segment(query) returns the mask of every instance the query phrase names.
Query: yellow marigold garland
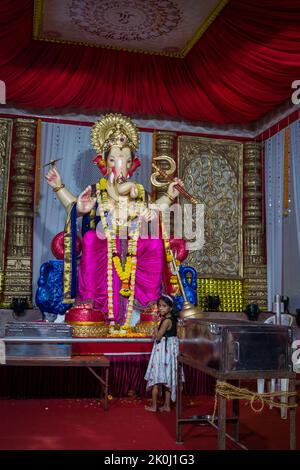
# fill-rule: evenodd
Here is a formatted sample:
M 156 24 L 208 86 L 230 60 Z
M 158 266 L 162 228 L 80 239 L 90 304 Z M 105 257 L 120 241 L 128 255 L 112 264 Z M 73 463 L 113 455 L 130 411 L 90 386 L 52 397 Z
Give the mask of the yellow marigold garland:
M 125 329 L 129 329 L 131 314 L 132 316 L 135 288 L 135 281 L 137 262 L 137 241 L 139 236 L 140 225 L 138 221 L 135 232 L 129 237 L 128 246 L 128 253 L 125 264 L 124 269 L 122 267 L 121 260 L 117 253 L 116 238 L 116 227 L 109 229 L 106 217 L 109 208 L 107 196 L 107 182 L 105 178 L 101 178 L 99 182 L 96 186 L 97 192 L 97 200 L 102 224 L 107 240 L 108 256 L 107 277 L 108 299 L 108 317 L 112 324 L 114 318 L 113 311 L 113 273 L 112 266 L 113 264 L 122 283 L 119 293 L 125 297 L 129 297 L 128 302 L 126 320 L 124 327 Z M 139 193 L 137 198 L 142 199 L 144 198 L 144 189 L 142 185 L 137 185 Z

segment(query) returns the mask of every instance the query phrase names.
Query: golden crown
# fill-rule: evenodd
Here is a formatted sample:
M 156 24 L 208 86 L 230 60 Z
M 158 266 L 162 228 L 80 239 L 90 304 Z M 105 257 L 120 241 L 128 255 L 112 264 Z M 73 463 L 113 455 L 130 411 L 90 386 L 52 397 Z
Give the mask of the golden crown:
M 136 151 L 139 145 L 139 134 L 137 128 L 131 119 L 121 114 L 115 114 L 111 113 L 106 115 L 101 119 L 95 123 L 91 130 L 91 142 L 96 151 L 101 154 L 109 150 L 113 146 L 117 146 L 120 148 L 129 147 L 131 150 Z

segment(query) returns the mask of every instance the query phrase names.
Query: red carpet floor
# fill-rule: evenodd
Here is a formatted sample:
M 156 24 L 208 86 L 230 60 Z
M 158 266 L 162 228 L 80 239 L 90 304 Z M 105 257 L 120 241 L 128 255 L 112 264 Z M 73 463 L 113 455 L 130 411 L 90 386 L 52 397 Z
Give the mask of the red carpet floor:
M 175 444 L 175 408 L 169 413 L 153 413 L 143 410 L 147 400 L 136 398 L 118 398 L 110 401 L 109 410 L 104 411 L 100 402 L 94 399 L 35 399 L 17 400 L 13 399 L 0 401 L 0 413 L 1 419 L 0 450 L 72 450 L 76 449 L 85 450 L 89 449 L 120 450 L 140 449 L 149 450 L 217 450 L 216 430 L 209 426 L 183 426 L 183 445 Z M 284 450 L 289 448 L 288 437 L 289 426 L 287 420 L 282 420 L 277 409 L 270 410 L 266 407 L 261 414 L 254 413 L 247 404 L 241 402 L 241 442 L 251 450 Z M 185 416 L 204 414 L 211 414 L 213 409 L 213 398 L 204 396 L 189 398 L 185 398 Z M 227 448 L 232 450 L 238 447 L 228 439 Z M 300 431 L 298 418 L 298 442 L 297 449 L 300 449 Z

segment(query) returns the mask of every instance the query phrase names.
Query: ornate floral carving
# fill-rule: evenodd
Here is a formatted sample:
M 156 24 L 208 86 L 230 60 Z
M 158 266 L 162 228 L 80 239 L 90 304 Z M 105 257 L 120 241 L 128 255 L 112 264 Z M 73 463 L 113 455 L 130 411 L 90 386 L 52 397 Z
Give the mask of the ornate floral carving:
M 179 173 L 188 192 L 192 194 L 204 204 L 204 221 L 205 241 L 203 249 L 191 252 L 186 262 L 192 265 L 197 271 L 199 276 L 218 277 L 237 277 L 242 276 L 243 261 L 242 248 L 242 231 L 241 227 L 242 217 L 242 144 L 236 142 L 195 137 L 181 136 L 179 140 Z

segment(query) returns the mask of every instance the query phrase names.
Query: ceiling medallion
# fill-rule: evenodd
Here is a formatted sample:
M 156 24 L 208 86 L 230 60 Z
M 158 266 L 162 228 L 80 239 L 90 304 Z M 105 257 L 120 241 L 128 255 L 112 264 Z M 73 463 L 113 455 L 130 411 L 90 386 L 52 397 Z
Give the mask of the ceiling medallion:
M 70 5 L 69 12 L 71 20 L 77 27 L 97 38 L 109 40 L 126 41 L 137 41 L 157 38 L 170 32 L 176 29 L 181 19 L 182 14 L 175 4 L 169 0 L 151 0 L 151 2 L 146 2 L 143 0 L 121 0 L 115 1 L 109 0 L 98 3 L 93 0 L 86 0 L 83 2 L 80 0 L 73 0 Z

